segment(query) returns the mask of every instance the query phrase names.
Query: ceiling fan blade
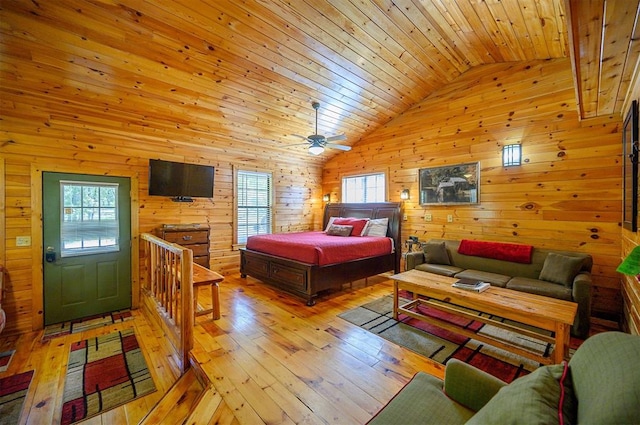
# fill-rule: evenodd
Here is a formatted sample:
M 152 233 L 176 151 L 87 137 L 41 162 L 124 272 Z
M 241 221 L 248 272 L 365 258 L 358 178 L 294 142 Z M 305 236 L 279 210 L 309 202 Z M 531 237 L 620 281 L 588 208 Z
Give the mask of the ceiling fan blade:
M 351 147 L 350 146 L 335 144 L 331 143 L 327 143 L 326 146 L 326 147 L 340 150 L 345 151 L 350 151 L 351 149 Z
M 311 142 L 311 141 L 308 137 L 296 134 L 291 134 L 291 136 L 297 137 Z
M 337 135 L 326 137 L 326 141 L 328 142 L 344 140 L 347 138 L 345 134 L 339 134 L 341 135 Z

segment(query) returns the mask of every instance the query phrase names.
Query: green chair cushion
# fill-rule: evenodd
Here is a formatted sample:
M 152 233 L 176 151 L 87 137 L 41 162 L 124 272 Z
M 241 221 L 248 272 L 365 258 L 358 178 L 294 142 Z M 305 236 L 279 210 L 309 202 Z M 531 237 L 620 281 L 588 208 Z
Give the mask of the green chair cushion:
M 541 367 L 530 374 L 515 380 L 511 384 L 500 389 L 494 397 L 468 421 L 467 425 L 480 425 L 494 424 L 507 425 L 511 424 L 548 425 L 560 423 L 559 408 L 560 400 L 563 399 L 563 413 L 564 423 L 575 423 L 576 410 L 570 377 L 564 376 L 566 363 Z
M 572 378 L 578 403 L 578 421 L 582 424 L 640 424 L 640 336 L 627 334 L 620 332 L 605 332 L 589 337 L 576 351 L 569 363 Z
M 474 412 L 448 398 L 443 391 L 443 381 L 424 372 L 418 372 L 406 386 L 394 396 L 390 403 L 367 423 L 371 425 L 407 425 L 431 423 L 436 424 L 448 424 L 455 423 L 462 424 L 472 416 Z

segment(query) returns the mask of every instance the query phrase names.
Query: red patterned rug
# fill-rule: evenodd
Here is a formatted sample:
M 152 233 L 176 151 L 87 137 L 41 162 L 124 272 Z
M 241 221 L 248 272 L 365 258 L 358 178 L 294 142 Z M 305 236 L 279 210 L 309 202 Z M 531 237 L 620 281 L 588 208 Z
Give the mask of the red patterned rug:
M 4 372 L 7 371 L 12 358 L 15 353 L 15 350 L 11 350 L 0 353 L 0 372 Z
M 539 367 L 540 363 L 459 334 L 451 332 L 419 320 L 401 315 L 399 321 L 393 320 L 393 297 L 390 295 L 340 314 L 339 317 L 395 343 L 396 343 L 444 365 L 451 358 L 459 359 L 491 374 L 506 382 L 510 382 L 520 376 L 525 375 Z M 506 341 L 528 351 L 541 355 L 548 355 L 552 348 L 550 344 L 496 327 L 421 305 L 420 313 L 439 318 L 457 326 L 471 330 L 477 334 L 483 334 Z M 570 355 L 583 341 L 571 338 Z M 475 312 L 476 314 L 488 317 L 485 313 Z M 508 322 L 512 324 L 527 327 L 525 325 Z M 496 320 L 502 320 L 494 316 L 489 316 Z
M 61 424 L 71 424 L 96 415 L 152 392 L 156 389 L 133 329 L 128 329 L 74 343 L 71 346 L 65 381 Z
M 43 342 L 56 337 L 81 332 L 87 330 L 119 323 L 133 319 L 131 311 L 127 309 L 127 310 L 116 311 L 109 313 L 100 314 L 84 318 L 46 326 L 44 330 L 42 340 Z
M 0 380 L 0 424 L 18 424 L 22 409 L 34 372 L 34 370 L 29 371 L 2 378 Z

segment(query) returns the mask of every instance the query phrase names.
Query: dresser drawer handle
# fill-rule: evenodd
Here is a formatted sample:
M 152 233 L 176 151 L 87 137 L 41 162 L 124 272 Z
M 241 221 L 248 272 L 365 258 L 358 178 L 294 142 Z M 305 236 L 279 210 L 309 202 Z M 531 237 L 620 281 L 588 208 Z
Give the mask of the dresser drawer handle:
M 192 236 L 190 235 L 186 235 L 182 236 L 182 238 L 184 241 L 188 241 L 192 239 Z

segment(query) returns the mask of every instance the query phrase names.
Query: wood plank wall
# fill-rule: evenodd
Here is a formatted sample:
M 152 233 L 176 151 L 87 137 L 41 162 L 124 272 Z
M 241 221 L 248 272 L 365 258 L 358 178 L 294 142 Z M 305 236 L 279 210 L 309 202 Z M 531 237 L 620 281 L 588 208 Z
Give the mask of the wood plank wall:
M 622 312 L 622 329 L 633 334 L 640 335 L 640 281 L 631 276 L 622 276 L 621 295 L 623 303 Z M 640 244 L 640 231 L 633 232 L 623 229 L 622 232 L 622 246 L 621 259 L 630 253 L 632 249 Z M 640 100 L 640 74 L 636 73 L 631 85 L 631 92 L 625 102 L 624 115 L 625 117 L 632 100 Z M 638 201 L 639 218 L 638 222 L 640 223 L 640 195 Z M 640 186 L 640 175 L 639 177 L 639 188 Z
M 144 125 L 120 126 L 90 113 L 76 116 L 73 103 L 49 102 L 45 96 L 28 98 L 17 93 L 3 99 L 0 159 L 4 159 L 5 220 L 3 256 L 9 271 L 8 291 L 3 305 L 9 316 L 7 332 L 32 330 L 42 312 L 32 301 L 34 292 L 34 271 L 40 267 L 39 248 L 15 247 L 15 236 L 34 236 L 40 212 L 32 203 L 40 184 L 31 177 L 33 166 L 45 170 L 61 167 L 83 173 L 127 175 L 139 181 L 138 202 L 139 232 L 149 232 L 163 223 L 208 223 L 212 229 L 212 268 L 226 274 L 238 270 L 238 254 L 231 248 L 233 207 L 232 190 L 233 164 L 248 169 L 273 170 L 277 197 L 276 231 L 306 230 L 319 227 L 323 193 L 331 192 L 333 201 L 339 200 L 339 180 L 342 175 L 378 170 L 388 171 L 390 184 L 389 200 L 398 201 L 401 188 L 410 188 L 412 199 L 404 203 L 408 219 L 403 225 L 404 236 L 466 238 L 507 241 L 588 252 L 594 256 L 595 310 L 609 315 L 621 312 L 620 278 L 614 271 L 620 259 L 621 171 L 620 116 L 578 121 L 568 60 L 553 60 L 526 64 L 505 64 L 474 69 L 359 143 L 351 153 L 339 155 L 322 170 L 320 165 L 303 164 L 266 151 L 241 160 L 237 151 L 223 143 L 205 147 L 190 146 L 189 139 L 203 137 L 186 127 L 164 126 L 151 131 Z M 147 196 L 147 165 L 149 157 L 214 165 L 216 169 L 215 199 L 187 205 Z M 416 203 L 418 168 L 473 161 L 481 161 L 481 202 L 478 206 L 423 208 Z M 500 164 L 500 149 L 504 142 L 522 142 L 525 165 L 505 170 Z M 422 219 L 427 210 L 434 219 L 428 223 Z M 446 214 L 454 215 L 454 223 L 446 223 Z
M 490 65 L 473 69 L 358 143 L 352 151 L 336 157 L 325 166 L 323 177 L 323 193 L 331 192 L 333 201 L 339 198 L 341 176 L 376 171 L 387 171 L 389 178 L 389 199 L 399 201 L 402 188 L 410 189 L 410 199 L 403 204 L 407 219 L 403 224 L 403 238 L 416 234 L 422 241 L 434 238 L 493 240 L 590 253 L 594 258 L 594 309 L 598 314 L 616 316 L 621 312 L 620 277 L 614 270 L 620 262 L 621 242 L 621 117 L 615 116 L 579 121 L 569 59 L 559 59 L 525 64 L 517 63 Z M 480 204 L 476 205 L 421 207 L 418 202 L 418 169 L 426 167 L 447 165 L 479 161 L 481 170 Z M 501 147 L 510 143 L 522 143 L 524 165 L 508 168 L 501 167 Z M 431 223 L 424 220 L 425 212 L 432 215 Z M 448 214 L 453 215 L 453 223 L 446 222 Z
M 34 122 L 30 124 L 14 119 L 15 109 L 3 111 L 3 141 L 0 145 L 0 165 L 4 161 L 4 171 L 1 185 L 6 192 L 6 224 L 2 238 L 6 248 L 0 255 L 9 273 L 3 306 L 8 316 L 6 333 L 23 332 L 38 328 L 42 322 L 42 284 L 38 282 L 38 272 L 41 268 L 41 246 L 16 247 L 16 236 L 30 236 L 36 244 L 41 205 L 33 204 L 33 191 L 39 191 L 41 186 L 32 175 L 32 168 L 54 171 L 63 170 L 86 174 L 104 174 L 130 177 L 138 183 L 138 232 L 152 232 L 163 223 L 208 223 L 211 227 L 211 268 L 223 274 L 237 272 L 239 268 L 239 253 L 232 248 L 232 229 L 233 207 L 232 190 L 233 164 L 245 170 L 269 170 L 273 172 L 276 201 L 276 231 L 312 230 L 321 223 L 322 204 L 320 188 L 321 166 L 295 165 L 286 161 L 277 161 L 270 158 L 257 159 L 249 164 L 237 162 L 235 157 L 225 155 L 214 149 L 191 148 L 184 146 L 178 149 L 170 141 L 164 149 L 159 145 L 131 144 L 130 139 L 135 134 L 105 134 L 99 128 L 83 129 L 78 126 L 45 126 Z M 198 199 L 192 204 L 170 202 L 169 198 L 148 196 L 148 158 L 156 158 L 205 164 L 216 166 L 214 199 Z M 182 140 L 181 131 L 165 135 L 170 140 Z M 41 301 L 32 303 L 33 298 Z

